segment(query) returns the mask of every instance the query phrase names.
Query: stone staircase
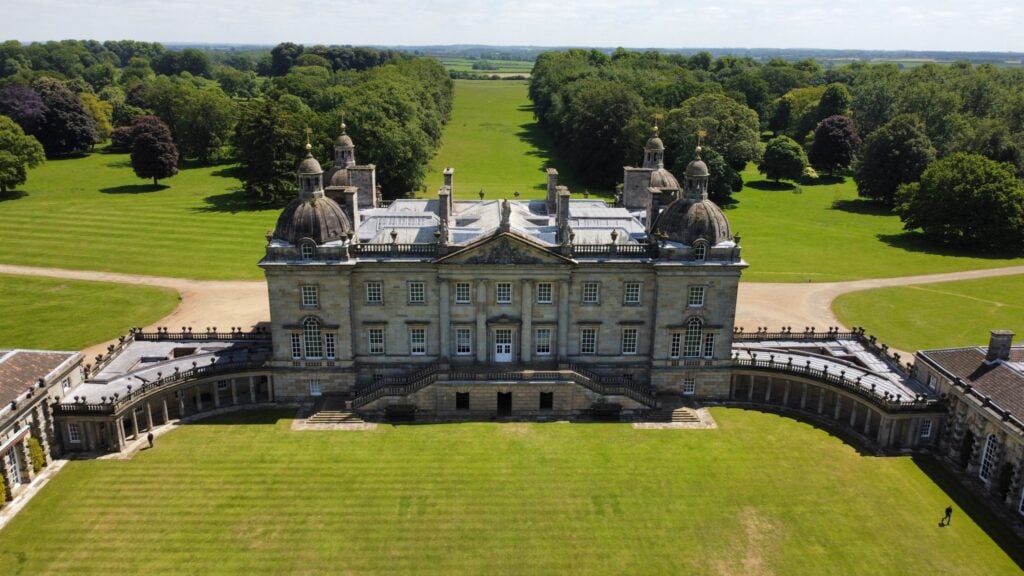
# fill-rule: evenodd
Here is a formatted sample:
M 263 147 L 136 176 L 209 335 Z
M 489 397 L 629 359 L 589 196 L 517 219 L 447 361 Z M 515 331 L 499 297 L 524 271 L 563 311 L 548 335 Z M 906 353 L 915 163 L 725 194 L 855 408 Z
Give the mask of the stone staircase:
M 699 424 L 701 420 L 696 411 L 696 407 L 690 405 L 691 403 L 677 395 L 667 394 L 659 394 L 657 398 L 658 400 L 658 408 L 649 412 L 645 420 L 648 422 L 655 422 L 685 424 Z
M 323 397 L 315 405 L 310 416 L 306 420 L 306 424 L 357 424 L 364 423 L 364 420 L 358 415 L 351 411 L 345 398 L 341 397 Z

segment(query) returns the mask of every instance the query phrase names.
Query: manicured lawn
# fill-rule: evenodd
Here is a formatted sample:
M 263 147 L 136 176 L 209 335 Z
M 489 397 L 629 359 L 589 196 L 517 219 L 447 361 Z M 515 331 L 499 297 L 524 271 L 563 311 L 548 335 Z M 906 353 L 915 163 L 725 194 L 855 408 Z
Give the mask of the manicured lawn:
M 473 65 L 476 61 L 465 58 L 445 57 L 439 59 L 442 65 L 448 70 L 472 72 L 477 74 L 486 75 L 498 75 L 502 76 L 515 75 L 529 75 L 532 71 L 534 63 L 529 61 L 493 60 L 488 59 L 487 62 L 497 66 L 497 70 L 474 70 Z
M 514 191 L 519 191 L 522 198 L 544 198 L 546 194 L 546 168 L 553 167 L 559 170 L 559 183 L 568 186 L 575 196 L 581 198 L 585 188 L 578 184 L 573 173 L 555 154 L 553 144 L 534 119 L 525 81 L 484 81 L 456 80 L 453 115 L 445 131 L 442 146 L 437 156 L 431 161 L 426 182 L 426 196 L 433 197 L 443 182 L 442 171 L 447 166 L 455 168 L 454 185 L 457 199 L 477 199 L 479 190 L 484 190 L 486 198 L 513 198 Z M 590 193 L 611 197 L 612 190 L 599 191 L 591 188 Z
M 833 309 L 839 319 L 848 326 L 864 326 L 889 345 L 908 351 L 972 345 L 987 345 L 991 329 L 1009 329 L 1024 335 L 1024 276 L 1005 276 L 992 278 L 869 290 L 842 295 L 833 302 Z
M 154 287 L 5 275 L 0 276 L 0 348 L 28 348 L 70 350 L 78 350 L 123 334 L 131 327 L 148 324 L 170 313 L 177 306 L 179 299 L 176 291 Z
M 182 169 L 179 174 L 160 183 L 168 187 L 158 190 L 134 175 L 127 155 L 95 153 L 87 157 L 52 161 L 30 171 L 28 183 L 13 195 L 4 196 L 0 202 L 0 227 L 3 231 L 0 259 L 3 263 L 209 279 L 255 279 L 263 276 L 256 264 L 263 253 L 265 232 L 273 229 L 280 209 L 254 210 L 237 190 L 240 185 L 225 166 Z
M 524 574 L 873 574 L 973 574 L 989 576 L 1020 573 L 1016 565 L 957 503 L 951 527 L 937 527 L 943 509 L 956 497 L 944 493 L 910 457 L 866 457 L 822 430 L 781 417 L 732 409 L 713 409 L 718 431 L 637 431 L 626 425 L 544 424 L 474 424 L 382 427 L 370 432 L 291 432 L 289 413 L 241 414 L 183 428 L 158 439 L 154 450 L 142 452 L 130 461 L 72 461 L 0 534 L 0 564 L 25 574 L 285 574 Z
M 733 196 L 738 202 L 725 212 L 734 231 L 742 236 L 743 258 L 752 265 L 743 274 L 744 280 L 770 282 L 822 282 L 939 273 L 1023 264 L 1024 259 L 995 256 L 975 256 L 937 248 L 927 243 L 917 234 L 905 232 L 898 218 L 870 203 L 859 199 L 852 178 L 836 182 L 801 186 L 798 192 L 784 182 L 778 187 L 765 180 L 752 164 L 743 174 L 745 189 Z

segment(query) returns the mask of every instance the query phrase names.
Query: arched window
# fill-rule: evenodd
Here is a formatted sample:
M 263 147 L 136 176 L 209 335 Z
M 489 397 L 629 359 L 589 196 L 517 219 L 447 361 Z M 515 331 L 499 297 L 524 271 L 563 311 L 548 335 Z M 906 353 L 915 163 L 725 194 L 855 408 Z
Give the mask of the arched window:
M 694 246 L 694 259 L 698 261 L 705 261 L 707 254 L 707 245 L 702 241 L 698 241 Z
M 321 324 L 318 319 L 310 317 L 303 321 L 303 335 L 305 354 L 305 358 L 318 359 L 323 356 L 323 346 L 321 336 Z
M 992 477 L 998 463 L 998 457 L 999 445 L 998 441 L 994 435 L 990 434 L 987 439 L 984 448 L 979 469 L 979 478 L 985 481 L 989 481 Z
M 314 258 L 315 254 L 316 248 L 314 243 L 310 241 L 302 241 L 300 245 L 300 252 L 302 260 L 309 260 Z
M 699 318 L 693 317 L 688 320 L 686 324 L 686 331 L 684 336 L 683 357 L 698 357 L 700 353 L 700 348 L 702 336 L 702 322 Z

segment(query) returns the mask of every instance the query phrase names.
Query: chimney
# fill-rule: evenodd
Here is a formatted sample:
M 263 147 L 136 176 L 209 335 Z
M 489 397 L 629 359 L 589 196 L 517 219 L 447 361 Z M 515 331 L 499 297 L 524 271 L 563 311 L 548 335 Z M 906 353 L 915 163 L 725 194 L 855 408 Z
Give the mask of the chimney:
M 1014 332 L 1007 330 L 992 330 L 990 333 L 990 341 L 987 354 L 986 353 L 985 362 L 992 363 L 999 361 L 1008 361 L 1009 359 Z
M 566 186 L 556 186 L 557 196 L 557 202 L 556 221 L 559 234 L 564 234 L 568 233 L 569 205 L 571 194 Z M 566 239 L 562 238 L 563 244 Z
M 447 231 L 451 228 L 451 192 L 449 186 L 445 185 L 438 190 L 438 216 L 443 234 L 447 235 Z M 447 244 L 447 237 L 442 240 Z M 446 175 L 446 181 L 450 180 Z
M 557 208 L 557 185 L 558 173 L 556 169 L 552 168 L 547 168 L 547 205 L 548 213 L 550 214 L 555 212 Z
M 358 201 L 358 188 L 354 186 L 346 186 L 343 191 L 345 199 L 343 208 L 349 217 L 352 224 L 353 230 L 358 237 L 358 231 L 360 224 L 360 217 Z

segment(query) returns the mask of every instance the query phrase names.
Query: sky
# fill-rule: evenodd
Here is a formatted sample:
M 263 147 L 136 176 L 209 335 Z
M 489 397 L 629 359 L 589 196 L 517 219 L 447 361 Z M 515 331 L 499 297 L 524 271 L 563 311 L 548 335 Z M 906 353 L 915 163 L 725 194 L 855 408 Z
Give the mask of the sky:
M 725 2 L 682 0 L 562 0 L 555 2 L 529 0 L 186 0 L 0 0 L 0 40 L 40 41 L 69 38 L 102 40 L 125 39 L 167 42 L 273 44 L 285 41 L 307 44 L 412 45 L 478 44 L 503 45 L 692 48 L 816 48 L 893 50 L 994 51 L 1024 52 L 1024 11 L 1023 0 L 732 0 Z

